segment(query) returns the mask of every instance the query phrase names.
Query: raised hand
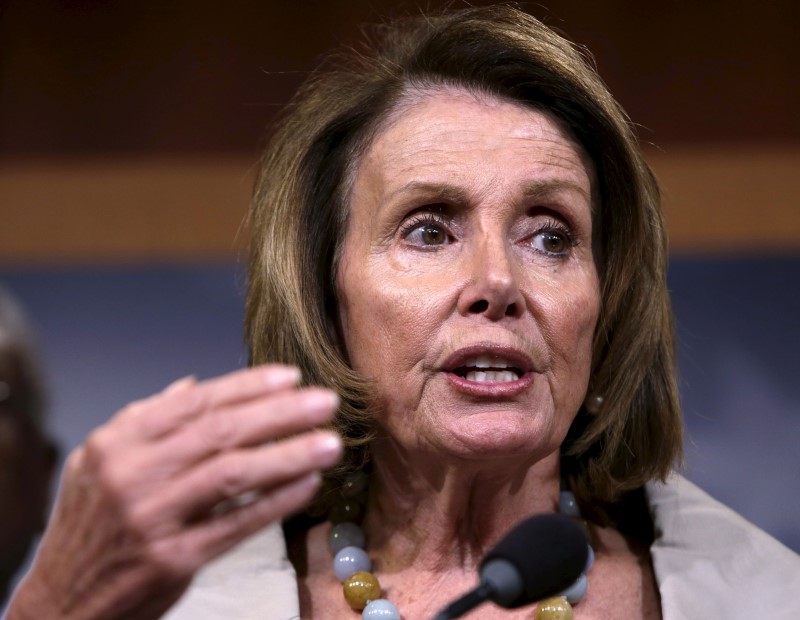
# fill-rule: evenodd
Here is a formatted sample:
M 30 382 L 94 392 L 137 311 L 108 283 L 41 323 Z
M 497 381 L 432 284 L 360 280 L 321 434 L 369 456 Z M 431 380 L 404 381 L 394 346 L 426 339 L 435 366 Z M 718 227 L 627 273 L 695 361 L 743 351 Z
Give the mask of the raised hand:
M 70 619 L 81 620 L 158 618 L 181 596 L 197 569 L 256 531 L 306 505 L 319 486 L 320 470 L 334 465 L 341 456 L 341 441 L 334 433 L 313 429 L 331 418 L 339 401 L 333 392 L 318 388 L 297 389 L 299 374 L 295 368 L 273 365 L 239 371 L 202 383 L 189 378 L 178 381 L 156 395 L 129 405 L 96 431 L 68 457 L 55 507 L 33 566 L 12 599 L 6 619 Z

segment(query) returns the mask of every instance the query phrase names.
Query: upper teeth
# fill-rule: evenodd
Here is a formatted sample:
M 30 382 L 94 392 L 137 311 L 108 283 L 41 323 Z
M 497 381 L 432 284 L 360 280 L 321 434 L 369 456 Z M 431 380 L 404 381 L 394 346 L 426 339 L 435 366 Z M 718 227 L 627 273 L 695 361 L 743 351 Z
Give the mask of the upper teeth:
M 500 369 L 513 367 L 514 365 L 501 358 L 488 355 L 480 355 L 466 360 L 463 366 L 467 367 L 484 368 L 498 368 Z
M 474 382 L 510 382 L 517 381 L 519 378 L 515 372 L 507 370 L 490 371 L 486 372 L 473 370 L 466 373 L 465 378 L 466 380 Z
M 467 370 L 465 377 L 468 381 L 487 382 L 511 382 L 519 379 L 518 371 L 511 362 L 495 356 L 487 355 L 481 355 L 465 360 L 463 365 Z

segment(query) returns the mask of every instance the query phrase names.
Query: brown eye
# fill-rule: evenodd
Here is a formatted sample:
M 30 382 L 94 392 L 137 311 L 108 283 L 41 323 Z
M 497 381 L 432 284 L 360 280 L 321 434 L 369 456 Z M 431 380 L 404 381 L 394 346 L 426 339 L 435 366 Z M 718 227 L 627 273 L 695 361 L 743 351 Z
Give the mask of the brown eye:
M 413 245 L 421 247 L 426 247 L 446 245 L 451 242 L 447 227 L 439 222 L 426 217 L 424 221 L 413 221 L 409 223 L 403 235 L 405 239 Z
M 446 235 L 440 228 L 430 225 L 425 225 L 420 229 L 421 238 L 424 244 L 429 245 L 440 245 L 446 241 Z
M 533 239 L 533 246 L 538 250 L 547 254 L 559 256 L 565 254 L 570 246 L 568 238 L 563 234 L 550 231 L 544 231 L 537 234 Z

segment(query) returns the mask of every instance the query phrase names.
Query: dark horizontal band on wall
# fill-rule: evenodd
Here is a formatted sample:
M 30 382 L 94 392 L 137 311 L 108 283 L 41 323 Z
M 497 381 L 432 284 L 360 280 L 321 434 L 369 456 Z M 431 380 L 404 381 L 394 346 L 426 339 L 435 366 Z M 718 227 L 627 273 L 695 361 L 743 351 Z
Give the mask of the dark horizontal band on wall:
M 224 157 L 217 159 L 187 160 L 145 160 L 0 162 L 0 263 L 11 264 L 66 262 L 110 262 L 214 259 L 241 255 L 247 243 L 247 232 L 243 224 L 255 172 L 253 159 Z M 772 253 L 800 251 L 800 146 L 794 147 L 729 150 L 720 147 L 671 149 L 667 152 L 649 152 L 648 157 L 662 185 L 671 251 L 695 253 L 720 252 Z

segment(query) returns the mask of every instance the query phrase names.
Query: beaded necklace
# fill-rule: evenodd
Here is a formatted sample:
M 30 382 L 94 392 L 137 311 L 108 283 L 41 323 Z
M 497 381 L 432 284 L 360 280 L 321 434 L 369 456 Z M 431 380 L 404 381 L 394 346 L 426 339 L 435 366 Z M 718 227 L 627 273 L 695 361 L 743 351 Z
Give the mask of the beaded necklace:
M 328 538 L 328 546 L 333 558 L 333 571 L 343 586 L 344 597 L 353 610 L 362 612 L 362 620 L 401 620 L 401 615 L 394 604 L 382 597 L 382 589 L 377 578 L 372 572 L 372 563 L 366 551 L 366 536 L 356 521 L 360 518 L 363 504 L 357 500 L 366 491 L 367 481 L 365 474 L 356 474 L 346 479 L 341 492 L 341 500 L 332 512 L 331 519 L 334 523 Z M 535 620 L 573 620 L 572 606 L 584 598 L 588 588 L 587 574 L 594 563 L 594 551 L 587 541 L 588 552 L 586 565 L 582 573 L 572 585 L 557 595 L 538 602 L 535 608 Z M 582 519 L 578 505 L 573 493 L 562 486 L 559 499 L 559 512 L 581 522 L 588 534 L 588 528 Z

